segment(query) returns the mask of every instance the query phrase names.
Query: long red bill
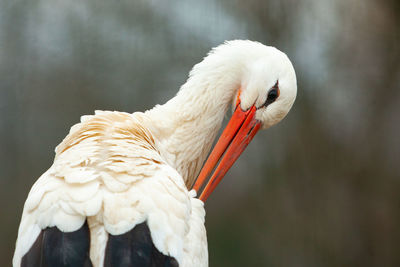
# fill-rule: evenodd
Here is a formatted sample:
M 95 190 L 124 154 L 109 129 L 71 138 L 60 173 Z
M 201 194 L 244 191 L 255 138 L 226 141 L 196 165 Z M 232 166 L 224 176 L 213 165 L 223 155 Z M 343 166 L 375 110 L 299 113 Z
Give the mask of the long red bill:
M 261 123 L 255 119 L 256 108 L 253 105 L 249 110 L 244 111 L 240 108 L 240 104 L 238 103 L 234 112 L 231 118 L 200 173 L 193 188 L 198 192 L 204 183 L 206 179 L 220 160 L 220 162 L 204 189 L 199 198 L 204 202 L 213 191 L 221 180 L 248 145 L 259 129 L 261 125 Z

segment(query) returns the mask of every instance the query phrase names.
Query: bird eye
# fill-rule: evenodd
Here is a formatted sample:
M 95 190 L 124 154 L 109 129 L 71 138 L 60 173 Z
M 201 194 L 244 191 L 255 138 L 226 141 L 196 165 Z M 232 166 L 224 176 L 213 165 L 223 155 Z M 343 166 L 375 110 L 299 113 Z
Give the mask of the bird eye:
M 267 106 L 275 101 L 279 95 L 279 89 L 278 80 L 275 85 L 272 87 L 268 93 L 266 103 L 265 101 L 264 106 Z
M 270 101 L 274 101 L 277 97 L 278 95 L 277 89 L 272 89 L 270 92 L 269 90 L 268 97 L 267 99 Z

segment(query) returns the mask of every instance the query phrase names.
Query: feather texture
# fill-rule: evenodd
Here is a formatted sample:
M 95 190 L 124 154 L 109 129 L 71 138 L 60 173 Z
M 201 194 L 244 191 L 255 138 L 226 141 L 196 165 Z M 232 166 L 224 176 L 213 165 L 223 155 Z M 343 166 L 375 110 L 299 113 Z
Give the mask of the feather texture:
M 54 227 L 65 233 L 78 231 L 87 219 L 90 231 L 90 257 L 94 266 L 102 266 L 104 261 L 105 243 L 108 239 L 108 234 L 119 235 L 126 233 L 146 220 L 155 246 L 163 255 L 172 255 L 180 264 L 184 255 L 185 238 L 191 231 L 190 222 L 193 214 L 191 197 L 181 176 L 163 160 L 155 145 L 154 137 L 143 125 L 138 114 L 97 111 L 96 115 L 83 117 L 81 123 L 73 126 L 69 134 L 56 149 L 56 156 L 53 165 L 38 180 L 31 189 L 24 208 L 13 262 L 15 266 L 19 266 L 22 258 L 29 250 L 37 239 L 43 229 Z

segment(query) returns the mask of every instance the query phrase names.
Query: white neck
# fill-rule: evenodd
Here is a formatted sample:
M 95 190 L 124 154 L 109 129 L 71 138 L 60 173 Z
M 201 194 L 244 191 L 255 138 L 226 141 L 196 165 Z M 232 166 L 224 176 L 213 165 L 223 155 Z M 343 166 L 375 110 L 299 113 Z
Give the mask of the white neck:
M 156 139 L 161 154 L 171 166 L 175 167 L 182 176 L 188 188 L 192 186 L 198 174 L 222 123 L 225 114 L 233 102 L 241 83 L 245 61 L 240 49 L 234 46 L 226 47 L 226 44 L 223 50 L 218 48 L 193 68 L 187 81 L 181 88 L 177 95 L 165 104 L 157 106 L 145 113 L 151 121 L 150 128 Z

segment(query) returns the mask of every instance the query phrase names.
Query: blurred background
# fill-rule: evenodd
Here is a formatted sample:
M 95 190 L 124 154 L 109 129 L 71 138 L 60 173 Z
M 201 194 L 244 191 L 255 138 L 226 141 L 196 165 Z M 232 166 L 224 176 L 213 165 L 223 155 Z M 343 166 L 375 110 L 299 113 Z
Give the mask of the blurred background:
M 258 135 L 206 204 L 210 266 L 400 266 L 400 119 L 400 2 L 396 0 L 317 0 L 177 1 L 40 0 L 36 1 L 0 0 L 0 266 L 10 266 L 24 201 L 34 181 L 52 164 L 55 147 L 83 114 L 93 114 L 95 110 L 143 111 L 174 96 L 193 65 L 201 60 L 212 47 L 231 39 L 251 39 L 277 47 L 287 53 L 296 70 L 298 82 L 298 97 L 292 110 L 282 123 Z

